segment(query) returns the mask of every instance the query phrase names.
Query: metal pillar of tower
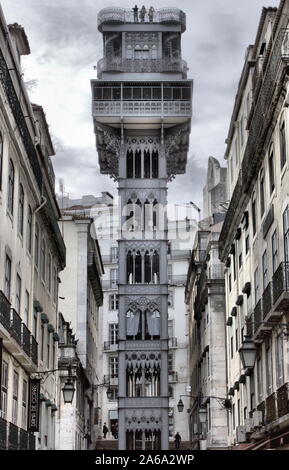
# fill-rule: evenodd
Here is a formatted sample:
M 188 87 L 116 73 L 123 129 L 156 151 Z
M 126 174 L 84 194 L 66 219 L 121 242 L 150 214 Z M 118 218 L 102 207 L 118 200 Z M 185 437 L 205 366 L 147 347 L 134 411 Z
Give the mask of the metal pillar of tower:
M 192 80 L 187 80 L 187 66 L 181 55 L 181 36 L 186 28 L 186 15 L 178 8 L 163 8 L 155 11 L 151 6 L 149 11 L 118 8 L 106 8 L 100 11 L 98 17 L 98 29 L 103 34 L 104 57 L 98 62 L 98 79 L 92 80 L 92 111 L 101 173 L 109 175 L 118 181 L 121 215 L 121 227 L 119 240 L 119 310 L 118 377 L 119 449 L 140 450 L 150 449 L 165 450 L 169 448 L 169 430 L 168 415 L 169 405 L 168 382 L 168 327 L 167 222 L 166 218 L 167 184 L 175 175 L 184 173 L 186 167 L 192 111 Z

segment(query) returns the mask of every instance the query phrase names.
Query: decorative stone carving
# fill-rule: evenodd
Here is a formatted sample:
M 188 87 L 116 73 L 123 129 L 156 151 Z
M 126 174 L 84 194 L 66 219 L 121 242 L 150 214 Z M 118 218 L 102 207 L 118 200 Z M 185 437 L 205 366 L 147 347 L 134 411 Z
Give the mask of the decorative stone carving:
M 155 251 L 155 250 L 159 251 L 160 249 L 160 242 L 156 241 L 135 241 L 131 240 L 133 241 L 128 241 L 125 243 L 125 247 L 126 253 L 131 250 L 132 251 L 142 251 L 144 252 L 148 250 L 149 251 Z
M 143 205 L 147 199 L 150 203 L 153 203 L 156 199 L 158 202 L 160 201 L 161 191 L 156 189 L 142 189 L 140 190 L 126 190 L 126 201 L 131 200 L 132 202 L 136 202 L 137 198 Z
M 119 162 L 118 162 L 121 150 L 121 141 L 120 134 L 115 131 L 110 127 L 100 127 L 100 125 L 97 129 L 97 148 L 99 155 L 99 160 L 101 171 L 102 173 L 109 174 L 116 180 L 118 177 L 118 170 Z
M 168 178 L 171 179 L 177 174 L 181 174 L 185 172 L 185 169 L 187 161 L 187 154 L 189 147 L 190 124 L 186 123 L 182 125 L 177 126 L 172 129 L 168 130 L 165 134 L 165 150 L 167 161 L 167 170 Z
M 151 310 L 151 311 L 158 308 L 159 309 L 161 305 L 161 300 L 159 296 L 143 297 L 135 296 L 131 296 L 126 298 L 126 308 L 130 308 L 133 311 L 139 309 L 143 311 L 147 309 Z

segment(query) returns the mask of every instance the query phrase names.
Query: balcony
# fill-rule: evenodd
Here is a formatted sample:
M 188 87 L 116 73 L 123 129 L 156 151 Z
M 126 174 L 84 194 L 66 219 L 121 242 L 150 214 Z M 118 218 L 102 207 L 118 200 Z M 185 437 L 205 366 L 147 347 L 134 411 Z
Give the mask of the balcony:
M 260 329 L 262 320 L 262 309 L 261 298 L 256 305 L 254 311 L 254 335 L 256 335 L 257 331 Z
M 288 414 L 289 412 L 289 384 L 287 383 L 286 383 L 278 389 L 276 394 L 277 396 L 277 410 L 278 418 L 280 418 Z
M 282 262 L 277 269 L 273 276 L 273 308 L 274 312 L 289 312 L 289 262 Z
M 124 72 L 131 73 L 174 73 L 182 73 L 183 78 L 186 78 L 188 68 L 186 61 L 179 58 L 150 59 L 128 59 L 113 57 L 111 58 L 104 58 L 99 61 L 97 65 L 97 74 L 100 79 L 103 72 L 116 72 L 120 73 Z
M 35 436 L 31 433 L 27 432 L 26 430 L 19 428 L 13 424 L 8 422 L 0 417 L 0 450 L 35 450 L 36 446 L 35 441 Z
M 105 343 L 104 341 L 104 351 L 109 352 L 113 352 L 117 351 L 118 348 L 118 344 L 116 343 L 111 343 L 110 341 L 106 341 Z
M 104 378 L 104 384 L 108 386 L 118 386 L 118 375 L 116 374 L 112 374 L 108 375 L 105 375 Z
M 119 25 L 129 23 L 135 23 L 134 13 L 132 9 L 127 9 L 119 7 L 109 7 L 101 10 L 98 15 L 98 28 L 101 33 L 103 30 L 103 26 L 108 25 L 118 24 Z M 182 33 L 186 28 L 186 16 L 184 12 L 177 8 L 171 7 L 165 7 L 158 10 L 155 10 L 152 21 L 149 20 L 148 14 L 145 15 L 144 22 L 140 24 L 152 24 L 156 23 L 161 24 L 173 24 L 180 25 Z
M 0 335 L 3 339 L 3 342 L 8 351 L 15 356 L 22 366 L 31 372 L 34 372 L 37 365 L 37 354 L 38 344 L 27 327 L 22 321 L 21 318 L 15 310 L 11 308 L 10 303 L 1 290 L 0 293 Z
M 270 424 L 271 423 L 277 419 L 276 399 L 276 395 L 277 394 L 273 393 L 266 399 L 266 424 Z

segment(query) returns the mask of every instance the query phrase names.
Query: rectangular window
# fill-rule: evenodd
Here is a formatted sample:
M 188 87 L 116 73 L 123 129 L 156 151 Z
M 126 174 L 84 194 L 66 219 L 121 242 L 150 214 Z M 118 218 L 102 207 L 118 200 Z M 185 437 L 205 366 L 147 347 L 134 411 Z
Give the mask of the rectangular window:
M 284 358 L 283 341 L 282 335 L 279 335 L 276 339 L 275 347 L 276 355 L 276 376 L 277 388 L 281 387 L 284 383 Z
M 26 380 L 23 380 L 22 397 L 22 428 L 25 429 L 26 429 L 27 423 L 27 402 L 28 388 L 28 384 Z
M 46 278 L 46 245 L 44 239 L 42 240 L 41 253 L 41 276 L 43 281 L 45 282 Z
M 283 222 L 284 240 L 285 258 L 286 262 L 288 262 L 289 260 L 289 207 L 288 205 L 285 211 L 284 210 L 283 218 Z
M 116 288 L 118 281 L 118 269 L 111 269 L 110 272 L 110 280 L 111 288 Z
M 16 425 L 17 425 L 18 413 L 18 396 L 19 380 L 19 376 L 18 374 L 14 369 L 13 374 L 13 391 L 12 410 L 12 423 Z
M 268 163 L 269 165 L 269 181 L 270 189 L 270 193 L 271 195 L 274 190 L 275 186 L 275 179 L 274 162 L 274 154 L 273 149 L 270 154 Z
M 118 325 L 117 323 L 115 324 L 109 324 L 109 340 L 111 345 L 116 345 L 118 341 Z
M 22 282 L 20 277 L 19 274 L 17 274 L 16 279 L 16 286 L 15 303 L 15 308 L 16 312 L 20 315 L 21 311 L 21 294 Z
M 58 272 L 56 266 L 54 269 L 54 303 L 57 304 L 58 292 Z
M 256 406 L 255 393 L 255 385 L 254 376 L 252 373 L 250 376 L 250 411 L 254 410 Z
M 114 294 L 109 296 L 109 310 L 118 310 L 118 295 L 116 294 Z
M 236 351 L 238 351 L 239 347 L 239 339 L 238 334 L 239 336 L 238 329 L 236 329 L 235 334 L 235 343 Z
M 265 250 L 262 257 L 262 264 L 263 282 L 263 289 L 264 291 L 268 284 L 268 265 L 267 250 Z
M 240 253 L 239 256 L 239 270 L 242 266 L 242 253 Z
M 30 300 L 30 296 L 28 291 L 26 289 L 25 294 L 25 303 L 24 318 L 24 322 L 26 325 L 27 327 L 29 324 L 29 318 Z
M 257 267 L 254 273 L 254 282 L 255 298 L 255 305 L 258 302 L 259 298 L 259 274 L 258 269 Z
M 283 168 L 286 162 L 287 155 L 286 154 L 286 141 L 285 126 L 285 122 L 283 121 L 282 125 L 281 125 L 279 134 L 280 142 L 280 161 L 281 169 Z
M 117 262 L 118 260 L 118 247 L 112 247 L 111 250 L 111 261 L 113 262 Z
M 173 354 L 168 354 L 168 371 L 169 373 L 173 372 L 174 367 Z
M 4 291 L 5 295 L 10 302 L 11 290 L 11 260 L 9 256 L 7 255 L 6 254 L 5 267 L 5 280 Z
M 230 273 L 229 275 L 228 281 L 229 285 L 229 290 L 231 293 L 232 285 L 232 277 Z
M 47 366 L 49 369 L 50 365 L 50 344 L 51 336 L 47 331 L 47 359 L 46 357 L 47 362 Z
M 258 396 L 259 402 L 261 402 L 263 398 L 263 372 L 262 361 L 260 357 L 257 361 L 257 374 L 258 392 Z
M 32 210 L 30 205 L 28 205 L 27 214 L 27 235 L 26 244 L 27 250 L 31 255 L 32 245 Z
M 36 309 L 33 309 L 33 322 L 32 333 L 35 339 L 37 339 L 37 313 Z
M 266 349 L 266 355 L 265 353 L 266 363 L 266 387 L 267 395 L 271 395 L 271 394 L 273 390 L 273 386 L 272 367 L 272 358 L 271 343 Z
M 45 328 L 43 322 L 41 325 L 41 359 L 43 362 L 44 358 L 44 349 L 45 333 Z
M 252 219 L 253 235 L 257 234 L 256 233 L 256 221 L 257 223 L 256 218 L 256 202 L 255 198 L 252 202 Z
M 109 362 L 109 369 L 111 378 L 117 378 L 118 376 L 118 357 L 110 357 Z
M 48 278 L 48 289 L 49 293 L 51 293 L 52 283 L 52 257 L 50 253 L 49 252 L 48 259 L 48 270 L 47 274 Z
M 7 419 L 7 406 L 8 386 L 8 365 L 4 360 L 2 363 L 2 377 L 1 384 L 2 384 L 1 388 L 2 408 L 2 417 L 3 419 Z
M 34 250 L 35 262 L 36 267 L 40 266 L 39 265 L 39 226 L 36 222 L 35 227 L 35 246 Z
M 234 356 L 234 350 L 233 337 L 231 337 L 230 346 L 231 344 L 231 358 L 235 357 Z
M 272 236 L 272 261 L 273 272 L 274 274 L 277 269 L 278 265 L 278 243 L 277 230 L 275 230 Z
M 262 173 L 260 180 L 260 209 L 261 217 L 263 216 L 265 209 L 265 196 L 264 179 L 264 174 Z
M 249 235 L 247 235 L 245 241 L 245 253 L 248 254 L 250 247 L 250 242 Z

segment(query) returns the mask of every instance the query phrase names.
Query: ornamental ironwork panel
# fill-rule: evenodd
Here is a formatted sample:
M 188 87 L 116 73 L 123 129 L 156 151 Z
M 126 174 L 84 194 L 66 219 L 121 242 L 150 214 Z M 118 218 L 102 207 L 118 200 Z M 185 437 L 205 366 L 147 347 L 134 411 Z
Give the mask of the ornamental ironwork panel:
M 34 434 L 30 433 L 28 435 L 28 442 L 29 450 L 35 450 L 36 448 L 36 439 Z
M 10 317 L 11 319 L 10 314 L 11 310 L 10 303 L 2 291 L 0 291 L 0 322 L 6 329 L 6 330 L 10 331 L 11 322 Z
M 270 281 L 264 291 L 262 301 L 263 299 L 263 318 L 264 320 L 269 313 L 272 307 L 272 286 Z
M 8 444 L 8 449 L 11 450 L 18 450 L 19 448 L 19 428 L 15 425 L 9 422 Z
M 11 335 L 16 341 L 20 346 L 21 344 L 21 328 L 22 322 L 21 318 L 18 314 L 13 308 L 11 311 L 12 312 L 11 327 Z
M 285 383 L 284 385 L 277 390 L 277 400 L 278 418 L 284 416 L 289 413 L 289 384 Z
M 289 291 L 289 262 L 282 262 L 277 269 L 273 276 L 273 300 L 274 304 L 278 301 L 280 297 L 284 292 L 288 293 Z
M 31 356 L 32 360 L 35 365 L 38 365 L 38 344 L 34 337 L 31 334 Z
M 277 394 L 273 393 L 266 399 L 266 424 L 269 424 L 276 420 L 277 416 L 276 403 L 276 395 Z
M 30 357 L 31 353 L 31 334 L 28 328 L 27 327 L 23 322 L 22 325 L 22 347 L 25 353 Z
M 26 430 L 20 429 L 19 446 L 19 450 L 28 450 L 28 434 Z
M 7 448 L 7 421 L 1 418 L 0 419 L 0 450 L 6 450 Z
M 259 300 L 255 307 L 254 312 L 254 333 L 255 335 L 261 325 L 262 319 L 262 307 L 261 300 Z

